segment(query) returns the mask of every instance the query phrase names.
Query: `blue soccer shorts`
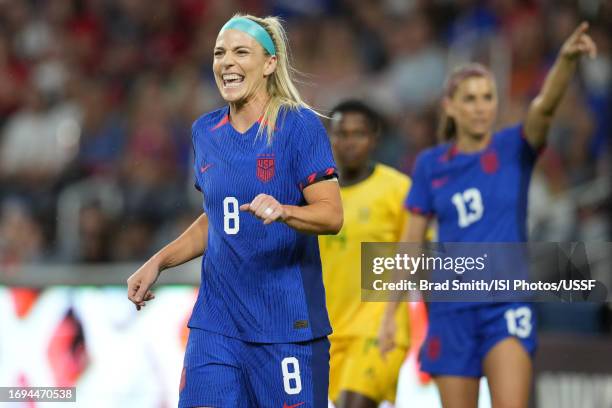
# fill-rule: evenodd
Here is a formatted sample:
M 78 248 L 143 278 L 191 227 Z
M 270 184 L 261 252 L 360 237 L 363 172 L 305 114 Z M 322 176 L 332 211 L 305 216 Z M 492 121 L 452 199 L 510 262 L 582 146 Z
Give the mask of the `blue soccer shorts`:
M 530 304 L 524 303 L 485 303 L 462 309 L 452 309 L 429 316 L 429 325 L 427 335 L 419 353 L 422 370 L 435 376 L 440 375 L 471 377 L 480 378 L 483 374 L 483 361 L 488 353 L 497 343 L 509 337 L 517 338 L 532 358 L 537 347 L 535 314 Z
M 252 343 L 191 327 L 185 355 L 183 372 L 181 378 L 179 401 L 179 407 L 253 408 L 257 407 L 276 408 L 327 408 L 327 401 L 329 378 L 329 351 L 330 343 L 326 337 L 299 343 L 268 344 Z

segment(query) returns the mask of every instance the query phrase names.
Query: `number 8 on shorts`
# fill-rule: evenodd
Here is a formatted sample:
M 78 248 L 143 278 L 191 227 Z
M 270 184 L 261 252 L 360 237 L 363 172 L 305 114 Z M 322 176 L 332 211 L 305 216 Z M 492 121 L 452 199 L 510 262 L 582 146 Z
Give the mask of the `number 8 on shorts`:
M 287 394 L 291 395 L 295 395 L 300 393 L 302 389 L 302 385 L 301 381 L 300 372 L 299 361 L 294 357 L 287 357 L 282 360 L 281 364 L 283 377 L 284 390 Z

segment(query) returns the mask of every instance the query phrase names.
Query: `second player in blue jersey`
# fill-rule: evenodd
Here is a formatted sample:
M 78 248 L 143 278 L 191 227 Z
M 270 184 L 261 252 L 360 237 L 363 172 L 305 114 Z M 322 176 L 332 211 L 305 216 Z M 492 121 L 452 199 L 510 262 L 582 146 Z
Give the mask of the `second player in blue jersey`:
M 221 30 L 215 43 L 213 69 L 220 93 L 228 106 L 202 116 L 193 125 L 195 186 L 203 193 L 203 214 L 182 236 L 159 252 L 131 277 L 128 283 L 129 297 L 139 308 L 153 297 L 150 288 L 160 271 L 185 262 L 203 254 L 201 288 L 189 323 L 190 331 L 180 389 L 179 407 L 327 407 L 330 326 L 326 310 L 317 235 L 338 233 L 342 225 L 342 209 L 334 162 L 328 137 L 318 117 L 300 98 L 291 80 L 284 31 L 278 20 L 272 17 L 234 16 Z
M 405 205 L 412 212 L 404 241 L 422 243 L 429 220 L 436 217 L 439 242 L 521 242 L 526 240 L 527 191 L 530 177 L 539 150 L 544 146 L 551 120 L 576 67 L 578 58 L 584 53 L 595 54 L 595 45 L 586 33 L 588 25 L 582 24 L 564 44 L 539 94 L 531 104 L 524 122 L 493 133 L 498 101 L 494 78 L 488 69 L 477 63 L 458 68 L 448 78 L 442 105 L 444 114 L 442 133 L 445 143 L 422 153 L 417 160 L 413 176 L 413 184 Z M 472 303 L 430 302 L 429 307 L 429 328 L 420 356 L 423 370 L 434 376 L 444 407 L 475 408 L 478 404 L 479 379 L 484 374 L 487 378 L 494 407 L 528 407 L 532 373 L 531 358 L 535 349 L 535 326 L 531 305 L 524 303 Z M 388 349 L 393 329 L 392 312 L 397 305 L 391 304 L 380 331 L 381 349 Z

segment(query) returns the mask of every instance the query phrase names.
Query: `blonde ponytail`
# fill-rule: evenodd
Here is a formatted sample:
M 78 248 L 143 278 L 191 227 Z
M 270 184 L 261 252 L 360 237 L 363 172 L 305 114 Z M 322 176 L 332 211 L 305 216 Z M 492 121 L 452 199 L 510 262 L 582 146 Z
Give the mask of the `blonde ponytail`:
M 286 32 L 279 18 L 275 17 L 271 17 L 261 18 L 250 15 L 242 15 L 238 14 L 233 17 L 245 17 L 257 23 L 265 29 L 271 37 L 274 43 L 276 49 L 277 63 L 276 69 L 267 79 L 267 91 L 270 98 L 260 122 L 261 122 L 256 136 L 262 135 L 264 128 L 266 128 L 267 140 L 269 145 L 271 143 L 273 134 L 278 122 L 280 113 L 282 108 L 297 109 L 301 107 L 311 109 L 313 109 L 303 101 L 294 83 L 294 76 L 297 71 L 291 66 L 288 42 Z

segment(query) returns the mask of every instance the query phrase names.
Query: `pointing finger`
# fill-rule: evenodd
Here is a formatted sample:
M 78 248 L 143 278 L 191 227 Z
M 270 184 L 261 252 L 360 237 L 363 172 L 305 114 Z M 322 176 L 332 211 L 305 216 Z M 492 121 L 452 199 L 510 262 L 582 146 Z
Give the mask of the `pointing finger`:
M 570 38 L 575 39 L 579 37 L 579 36 L 587 31 L 589 27 L 589 23 L 585 21 L 583 21 L 574 31 L 570 37 Z
M 251 212 L 255 213 L 261 204 L 261 203 L 263 199 L 260 194 L 251 201 L 249 209 Z

